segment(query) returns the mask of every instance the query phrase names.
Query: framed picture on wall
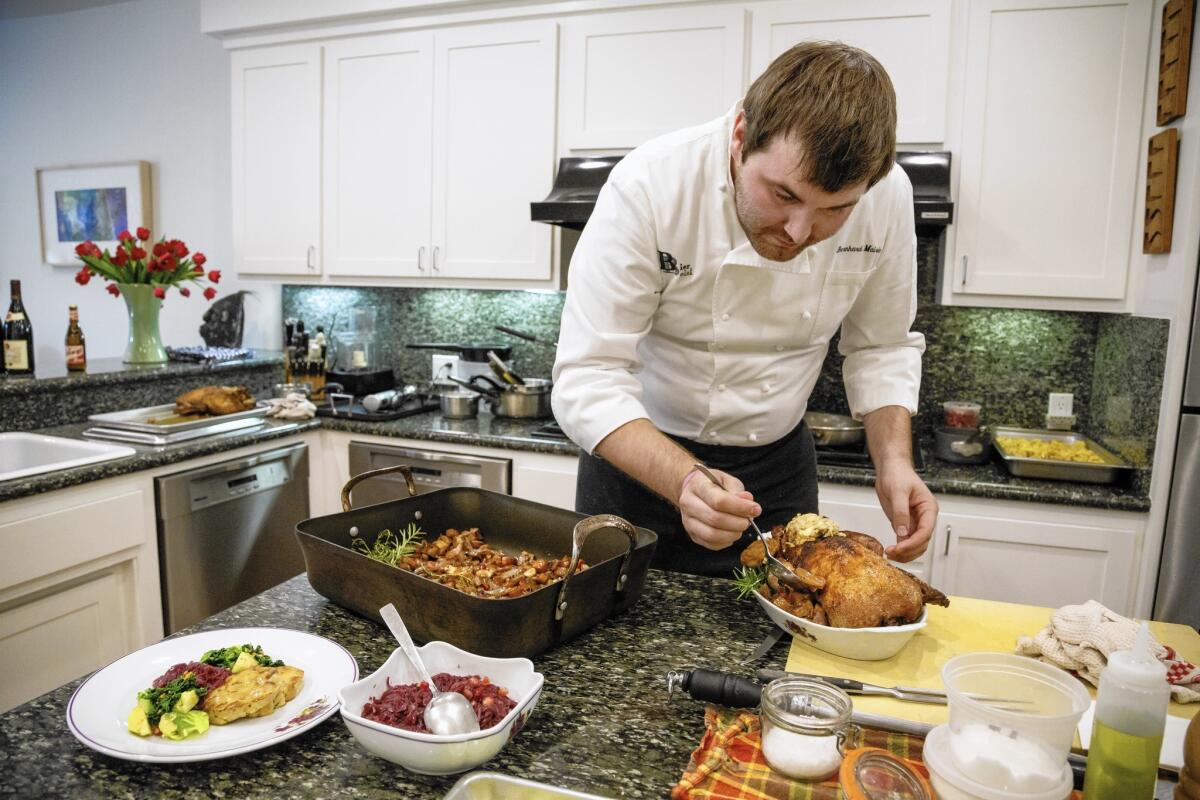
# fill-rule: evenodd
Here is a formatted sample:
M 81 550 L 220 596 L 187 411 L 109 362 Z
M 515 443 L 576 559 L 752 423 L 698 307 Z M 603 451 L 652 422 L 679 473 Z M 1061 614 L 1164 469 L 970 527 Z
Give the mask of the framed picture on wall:
M 44 263 L 55 265 L 78 265 L 75 255 L 75 245 L 90 240 L 102 249 L 114 250 L 119 232 L 140 227 L 153 228 L 149 161 L 134 161 L 121 163 L 43 168 L 36 171 L 40 214 L 41 238 Z

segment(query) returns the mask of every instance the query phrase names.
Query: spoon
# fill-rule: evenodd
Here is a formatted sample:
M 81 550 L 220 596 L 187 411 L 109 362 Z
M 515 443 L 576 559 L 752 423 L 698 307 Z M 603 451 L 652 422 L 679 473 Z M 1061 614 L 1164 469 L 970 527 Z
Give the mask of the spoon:
M 423 662 L 412 639 L 394 605 L 390 603 L 380 609 L 382 618 L 410 661 L 430 688 L 432 697 L 424 712 L 423 719 L 427 728 L 436 735 L 455 735 L 480 731 L 478 718 L 469 700 L 459 692 L 443 692 L 439 690 Z

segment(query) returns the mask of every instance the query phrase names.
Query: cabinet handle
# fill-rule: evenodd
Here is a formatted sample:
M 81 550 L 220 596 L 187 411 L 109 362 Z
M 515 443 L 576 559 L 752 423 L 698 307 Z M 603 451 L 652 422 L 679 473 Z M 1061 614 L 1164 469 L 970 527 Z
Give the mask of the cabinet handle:
M 947 557 L 949 552 L 951 540 L 951 525 L 947 524 L 946 527 L 946 536 L 944 549 L 943 556 Z
M 307 250 L 306 260 L 307 268 L 311 271 L 315 271 L 316 267 L 316 246 L 310 245 Z
M 417 259 L 417 267 L 420 272 L 424 272 L 425 268 L 424 269 L 423 259 L 425 251 L 425 246 L 420 246 L 418 250 Z
M 432 269 L 435 273 L 439 271 L 438 261 L 438 257 L 440 249 L 439 246 L 434 246 L 432 252 Z
M 967 283 L 968 273 L 968 256 L 964 255 L 962 258 L 962 273 L 961 286 L 965 287 Z

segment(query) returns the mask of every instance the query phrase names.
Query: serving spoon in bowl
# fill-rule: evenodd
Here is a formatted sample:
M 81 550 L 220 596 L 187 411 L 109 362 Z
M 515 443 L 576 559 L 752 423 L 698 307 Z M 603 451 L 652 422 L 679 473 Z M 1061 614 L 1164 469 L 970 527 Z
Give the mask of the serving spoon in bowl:
M 440 691 L 422 660 L 412 639 L 394 605 L 390 603 L 380 609 L 381 616 L 409 660 L 429 687 L 433 696 L 425 709 L 423 717 L 426 727 L 435 735 L 453 735 L 480 731 L 478 718 L 469 700 L 462 693 Z

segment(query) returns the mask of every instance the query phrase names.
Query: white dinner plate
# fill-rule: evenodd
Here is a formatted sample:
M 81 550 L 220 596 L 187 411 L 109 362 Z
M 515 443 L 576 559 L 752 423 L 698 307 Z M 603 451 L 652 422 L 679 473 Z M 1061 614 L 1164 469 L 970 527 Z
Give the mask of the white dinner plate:
M 344 647 L 323 637 L 300 631 L 272 628 L 230 628 L 167 639 L 120 658 L 87 678 L 76 690 L 67 705 L 66 720 L 71 733 L 85 746 L 112 757 L 134 761 L 164 763 L 190 762 L 224 758 L 268 747 L 293 737 L 317 725 L 338 710 L 338 690 L 358 679 L 358 664 Z M 199 660 L 204 651 L 241 644 L 259 644 L 270 657 L 304 670 L 304 679 L 297 697 L 267 717 L 240 720 L 223 726 L 214 725 L 198 737 L 175 741 L 156 736 L 140 737 L 127 731 L 127 717 L 137 701 L 137 694 L 175 664 Z

